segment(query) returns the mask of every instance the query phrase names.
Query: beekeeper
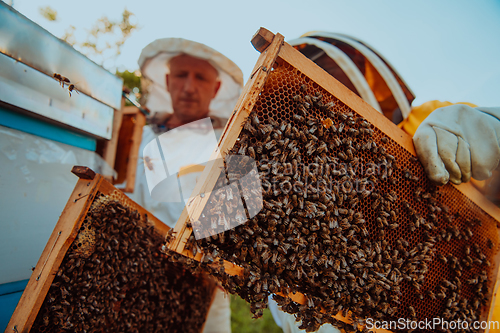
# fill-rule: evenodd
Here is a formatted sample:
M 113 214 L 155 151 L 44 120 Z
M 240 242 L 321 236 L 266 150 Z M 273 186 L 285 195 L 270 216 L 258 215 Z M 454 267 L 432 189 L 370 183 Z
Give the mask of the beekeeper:
M 477 107 L 469 103 L 456 103 L 431 101 L 416 107 L 410 107 L 415 98 L 414 94 L 390 63 L 373 48 L 366 43 L 348 35 L 326 32 L 314 31 L 287 42 L 313 61 L 351 90 L 413 137 L 417 154 L 431 180 L 439 184 L 444 184 L 450 181 L 455 184 L 469 181 L 472 177 L 477 180 L 482 180 L 491 176 L 493 170 L 498 166 L 500 158 L 500 108 Z M 299 329 L 294 316 L 280 310 L 270 296 L 269 306 L 275 320 L 285 333 L 294 332 L 306 332 Z M 340 332 L 331 325 L 326 324 L 321 326 L 318 332 L 327 333 Z M 500 317 L 500 307 L 495 309 L 495 316 Z
M 138 61 L 142 75 L 143 89 L 146 101 L 145 106 L 153 113 L 143 131 L 134 192 L 130 197 L 169 226 L 174 227 L 184 207 L 205 164 L 209 161 L 226 122 L 232 112 L 243 86 L 243 75 L 238 66 L 222 54 L 203 44 L 180 38 L 166 38 L 156 40 L 145 47 L 142 51 Z M 219 289 L 211 306 L 203 332 L 231 332 L 229 298 Z

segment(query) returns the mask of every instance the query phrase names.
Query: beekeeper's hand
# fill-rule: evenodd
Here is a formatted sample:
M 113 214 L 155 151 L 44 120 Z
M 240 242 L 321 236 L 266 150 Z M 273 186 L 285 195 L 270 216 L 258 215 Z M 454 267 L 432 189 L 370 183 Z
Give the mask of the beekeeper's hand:
M 484 180 L 491 176 L 492 172 L 498 165 L 500 158 L 500 108 L 485 107 L 473 108 L 462 104 L 458 104 L 437 109 L 430 114 L 419 126 L 413 138 L 417 154 L 429 178 L 438 185 L 446 184 L 449 180 L 455 184 L 469 181 L 471 177 L 477 180 Z

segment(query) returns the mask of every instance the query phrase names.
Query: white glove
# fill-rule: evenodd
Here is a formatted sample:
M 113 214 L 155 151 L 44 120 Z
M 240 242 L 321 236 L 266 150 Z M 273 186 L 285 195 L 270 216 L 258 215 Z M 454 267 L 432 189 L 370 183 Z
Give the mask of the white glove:
M 500 158 L 500 108 L 490 108 L 486 107 L 474 108 L 462 104 L 458 104 L 437 109 L 430 114 L 419 126 L 413 138 L 417 154 L 429 178 L 434 182 L 441 185 L 446 184 L 449 180 L 455 184 L 469 181 L 471 176 L 477 180 L 484 180 L 491 176 L 492 172 L 498 165 Z

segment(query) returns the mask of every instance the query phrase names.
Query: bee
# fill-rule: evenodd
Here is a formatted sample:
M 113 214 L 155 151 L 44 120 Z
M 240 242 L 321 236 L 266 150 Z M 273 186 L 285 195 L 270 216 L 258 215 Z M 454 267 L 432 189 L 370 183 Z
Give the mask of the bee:
M 353 136 L 357 136 L 359 134 L 358 130 L 354 129 L 355 128 L 350 128 L 348 131 L 349 135 Z
M 394 230 L 398 228 L 399 226 L 399 224 L 397 223 L 392 223 L 394 224 L 389 224 L 389 229 Z
M 471 238 L 473 237 L 473 233 L 470 228 L 471 227 L 467 227 L 465 233 L 467 237 Z
M 252 125 L 257 126 L 260 124 L 259 118 L 258 117 L 256 113 L 254 112 L 252 112 L 251 117 L 251 121 Z
M 69 84 L 67 88 L 68 90 L 69 96 L 71 97 L 72 95 L 71 94 L 73 91 L 78 93 L 79 95 L 79 93 L 75 85 L 71 83 L 72 84 Z
M 369 128 L 371 125 L 370 123 L 365 120 L 363 120 L 360 124 L 361 126 L 365 128 Z
M 472 285 L 474 284 L 478 284 L 478 279 L 476 276 L 475 278 L 469 279 L 468 278 L 467 283 Z
M 251 124 L 252 123 L 248 121 L 247 120 L 243 126 L 243 128 L 247 131 L 253 136 L 255 136 L 255 135 L 257 131 Z
M 143 161 L 145 166 L 151 171 L 153 171 L 154 167 L 153 161 L 155 160 L 148 156 L 144 156 L 146 157 L 143 157 Z
M 436 300 L 436 296 L 433 291 L 429 290 L 426 291 L 428 295 L 432 300 Z
M 492 241 L 490 240 L 492 239 L 487 239 L 487 246 L 491 249 L 493 249 L 494 245 Z
M 53 78 L 57 80 L 62 87 L 64 87 L 65 84 L 69 84 L 68 85 L 71 83 L 69 79 L 65 77 L 60 74 L 56 73 L 54 73 L 53 76 Z
M 446 294 L 444 291 L 440 291 L 442 292 L 436 294 L 436 297 L 440 299 L 445 299 L 447 295 Z

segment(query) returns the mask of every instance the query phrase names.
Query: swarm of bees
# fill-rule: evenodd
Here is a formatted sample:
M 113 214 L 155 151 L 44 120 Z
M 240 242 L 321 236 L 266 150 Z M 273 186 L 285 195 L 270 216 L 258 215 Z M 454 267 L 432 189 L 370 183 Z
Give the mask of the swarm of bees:
M 54 79 L 58 81 L 62 88 L 63 86 L 63 89 L 65 85 L 67 85 L 67 89 L 70 97 L 71 97 L 71 93 L 74 91 L 78 93 L 79 95 L 79 93 L 75 85 L 76 84 L 71 83 L 71 82 L 68 78 L 61 75 L 62 74 L 54 73 L 53 76 Z
M 95 237 L 94 241 L 84 245 L 83 237 L 77 237 L 67 253 L 55 277 L 31 330 L 35 332 L 201 332 L 211 302 L 214 286 L 205 279 L 203 275 L 194 275 L 176 260 L 178 255 L 166 256 L 160 252 L 163 240 L 147 222 L 147 218 L 115 201 L 109 201 L 102 194 L 97 196 L 81 228 L 79 235 L 92 233 Z
M 206 238 L 196 241 L 192 235 L 185 246 L 195 254 L 203 252 L 201 264 L 216 263 L 218 257 L 243 267 L 243 276 L 230 276 L 214 264 L 207 266 L 218 277 L 229 292 L 237 294 L 249 302 L 255 317 L 261 316 L 269 294 L 302 292 L 307 300 L 306 304 L 296 304 L 287 297 L 274 296 L 283 310 L 296 315 L 303 329 L 315 332 L 323 323 L 331 323 L 348 332 L 364 331 L 365 319 L 385 320 L 434 318 L 471 321 L 482 319 L 492 285 L 492 260 L 498 249 L 496 222 L 451 186 L 438 188 L 429 183 L 419 162 L 409 153 L 373 125 L 317 86 L 299 77 L 293 69 L 282 66 L 271 73 L 258 101 L 243 126 L 239 138 L 227 155 L 245 155 L 256 161 L 262 186 L 263 207 L 259 214 L 233 229 L 221 233 L 220 227 L 231 215 L 232 205 L 225 191 L 213 190 L 198 221 L 191 221 L 191 227 L 205 233 Z M 221 173 L 215 189 L 222 189 L 237 176 Z M 335 320 L 330 316 L 339 313 L 352 318 L 350 324 Z M 246 215 L 254 203 L 252 196 L 243 197 Z M 241 182 L 242 194 L 246 187 L 253 188 L 254 184 Z M 245 176 L 246 169 L 241 171 L 240 180 Z

